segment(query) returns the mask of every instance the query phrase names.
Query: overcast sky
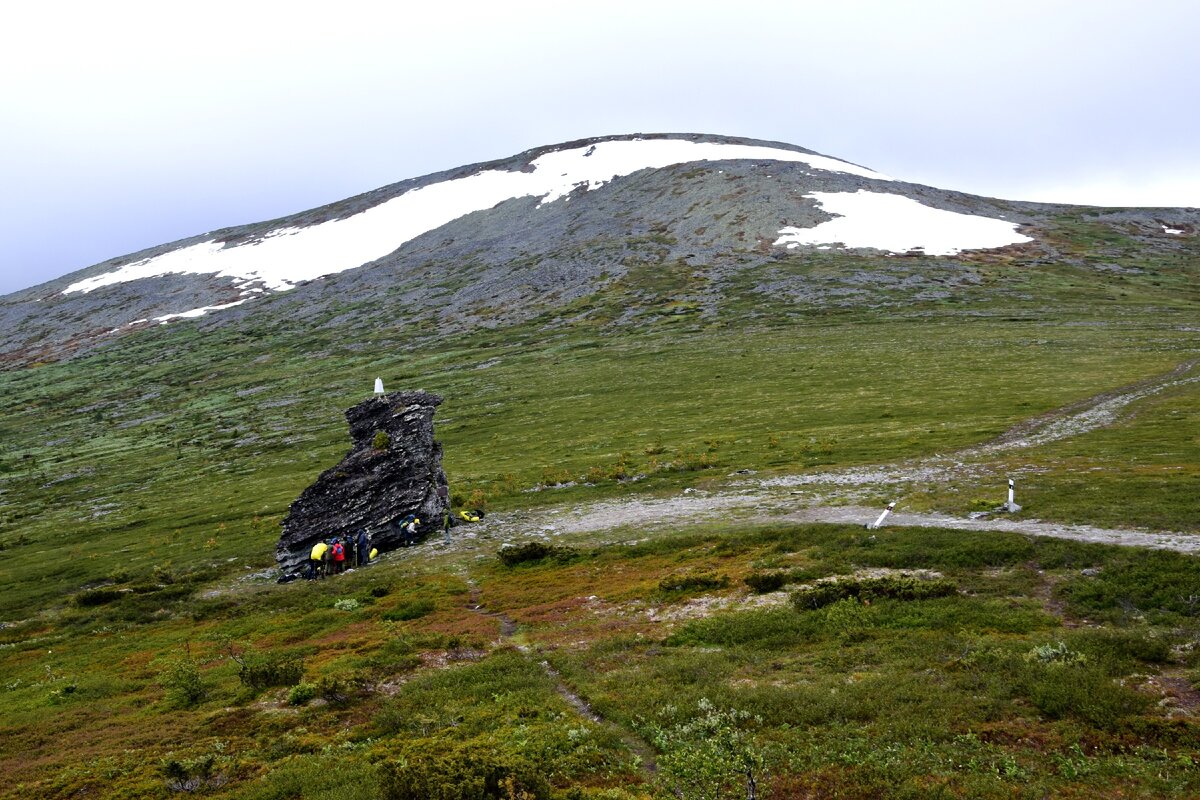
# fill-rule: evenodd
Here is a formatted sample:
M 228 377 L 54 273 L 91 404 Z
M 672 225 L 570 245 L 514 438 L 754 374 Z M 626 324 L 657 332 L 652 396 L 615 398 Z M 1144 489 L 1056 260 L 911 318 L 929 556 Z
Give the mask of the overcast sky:
M 5 6 L 0 27 L 0 293 L 15 291 L 115 256 L 216 228 L 275 218 L 411 177 L 576 138 L 635 132 L 705 132 L 784 141 L 862 164 L 904 180 L 998 197 L 1116 205 L 1200 205 L 1200 4 L 1192 0 L 882 1 L 564 2 L 473 2 L 407 3 L 206 1 L 202 3 L 43 0 Z

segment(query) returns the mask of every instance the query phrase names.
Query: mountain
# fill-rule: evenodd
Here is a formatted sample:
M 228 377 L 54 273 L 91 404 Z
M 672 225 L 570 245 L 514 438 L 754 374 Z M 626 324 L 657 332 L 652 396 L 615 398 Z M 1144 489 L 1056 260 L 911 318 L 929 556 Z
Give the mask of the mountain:
M 790 298 L 793 303 L 846 307 L 935 300 L 982 281 L 976 265 L 1002 259 L 1017 271 L 1052 263 L 1101 272 L 1124 271 L 1117 248 L 1082 249 L 1064 240 L 1063 219 L 1076 218 L 1109 231 L 1148 253 L 1181 254 L 1200 223 L 1197 209 L 1103 210 L 996 200 L 906 183 L 869 169 L 787 144 L 708 135 L 659 134 L 594 138 L 531 150 L 509 158 L 416 178 L 285 218 L 215 231 L 107 261 L 0 300 L 0 359 L 9 364 L 28 364 L 90 351 L 147 327 L 200 316 L 203 329 L 233 324 L 260 313 L 314 322 L 335 305 L 366 303 L 382 318 L 395 315 L 444 333 L 525 320 L 551 309 L 563 310 L 643 264 L 670 265 L 690 273 L 689 286 L 672 300 L 710 316 L 735 285 L 749 279 L 757 292 Z M 818 282 L 801 279 L 788 266 L 839 253 L 871 259 L 869 268 L 834 269 Z
M 298 797 L 326 800 L 433 797 L 640 800 L 649 797 L 1198 797 L 1200 602 L 1200 241 L 1196 209 L 1110 209 L 1015 203 L 919 186 L 789 145 L 710 136 L 663 135 L 582 140 L 405 182 L 285 219 L 214 232 L 102 263 L 0 301 L 0 798 Z M 290 506 L 336 485 L 339 501 L 298 517 L 302 542 L 372 518 L 369 474 L 411 476 L 414 499 L 441 485 L 443 471 L 453 512 L 481 509 L 414 546 L 381 552 L 376 562 L 327 579 L 278 584 L 277 547 Z M 441 471 L 398 441 L 432 425 Z M 396 406 L 374 401 L 379 381 Z

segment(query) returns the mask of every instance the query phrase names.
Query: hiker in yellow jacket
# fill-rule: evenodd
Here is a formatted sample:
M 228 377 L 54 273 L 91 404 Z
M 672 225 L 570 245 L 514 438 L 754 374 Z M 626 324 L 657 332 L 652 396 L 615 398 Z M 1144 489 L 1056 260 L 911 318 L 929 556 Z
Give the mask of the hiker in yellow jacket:
M 308 579 L 315 579 L 323 576 L 325 572 L 325 567 L 329 546 L 323 541 L 318 541 L 312 549 L 310 553 Z

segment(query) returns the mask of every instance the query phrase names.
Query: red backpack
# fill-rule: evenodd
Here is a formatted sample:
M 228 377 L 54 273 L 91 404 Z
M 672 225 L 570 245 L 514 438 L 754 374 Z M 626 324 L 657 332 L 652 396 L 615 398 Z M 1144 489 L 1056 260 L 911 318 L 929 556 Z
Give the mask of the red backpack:
M 333 557 L 335 561 L 340 561 L 344 560 L 344 548 L 342 543 L 338 542 L 333 545 Z

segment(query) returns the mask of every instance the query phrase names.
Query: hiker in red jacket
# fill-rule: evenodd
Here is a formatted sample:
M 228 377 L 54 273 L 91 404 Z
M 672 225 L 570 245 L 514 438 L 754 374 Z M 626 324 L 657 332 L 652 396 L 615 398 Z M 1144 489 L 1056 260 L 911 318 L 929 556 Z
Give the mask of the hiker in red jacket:
M 343 572 L 345 561 L 345 549 L 342 541 L 339 537 L 335 541 L 332 547 L 333 571 L 336 574 Z

